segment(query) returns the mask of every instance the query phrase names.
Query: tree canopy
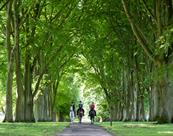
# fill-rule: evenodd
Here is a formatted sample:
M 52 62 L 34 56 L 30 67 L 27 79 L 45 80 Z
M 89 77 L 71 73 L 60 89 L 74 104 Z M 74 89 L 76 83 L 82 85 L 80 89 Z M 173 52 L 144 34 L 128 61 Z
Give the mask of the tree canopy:
M 173 102 L 172 63 L 173 44 L 172 38 L 173 4 L 172 0 L 155 0 L 151 1 L 141 0 L 137 1 L 131 0 L 106 0 L 57 0 L 1 0 L 0 5 L 0 86 L 0 97 L 2 100 L 0 103 L 1 110 L 5 115 L 4 121 L 12 122 L 53 121 L 57 120 L 57 116 L 60 121 L 67 120 L 70 104 L 73 100 L 77 104 L 79 100 L 83 99 L 88 106 L 91 101 L 95 101 L 100 117 L 106 119 L 125 121 L 143 121 L 147 120 L 156 121 L 163 123 L 173 122 L 173 107 L 171 103 Z

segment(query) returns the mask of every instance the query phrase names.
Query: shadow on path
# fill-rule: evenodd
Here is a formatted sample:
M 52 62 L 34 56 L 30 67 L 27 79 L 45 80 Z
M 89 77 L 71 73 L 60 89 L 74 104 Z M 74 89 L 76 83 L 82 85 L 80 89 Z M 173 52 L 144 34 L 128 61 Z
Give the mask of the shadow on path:
M 114 136 L 110 134 L 100 127 L 87 123 L 77 124 L 79 123 L 73 123 L 75 124 L 71 124 L 70 127 L 66 128 L 62 133 L 55 135 L 58 136 Z

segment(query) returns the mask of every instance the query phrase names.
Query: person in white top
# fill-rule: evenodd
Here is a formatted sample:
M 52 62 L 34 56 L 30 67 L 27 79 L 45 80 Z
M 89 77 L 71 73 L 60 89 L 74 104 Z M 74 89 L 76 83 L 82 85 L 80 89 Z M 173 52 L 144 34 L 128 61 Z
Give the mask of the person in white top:
M 70 118 L 72 124 L 74 122 L 75 114 L 75 106 L 73 101 L 70 106 Z

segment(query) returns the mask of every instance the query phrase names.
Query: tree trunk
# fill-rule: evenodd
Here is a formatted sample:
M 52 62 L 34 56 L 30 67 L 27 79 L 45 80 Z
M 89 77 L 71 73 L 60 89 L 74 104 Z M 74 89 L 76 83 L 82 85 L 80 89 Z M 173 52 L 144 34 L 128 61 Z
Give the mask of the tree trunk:
M 153 101 L 153 93 L 152 93 L 153 92 L 152 90 L 153 90 L 152 86 L 149 88 L 148 92 L 149 91 L 148 94 L 149 94 L 148 101 L 149 101 L 149 119 L 148 119 L 149 121 L 154 121 L 154 101 Z M 152 88 L 152 89 L 151 88 Z
M 15 42 L 16 52 L 16 76 L 17 90 L 17 94 L 16 111 L 16 121 L 24 121 L 24 96 L 23 87 L 21 74 L 20 57 L 19 39 L 19 17 L 18 4 L 17 0 L 14 0 L 14 24 L 15 30 L 14 28 L 15 36 L 15 40 L 14 44 Z
M 124 68 L 124 82 L 123 80 L 124 84 L 123 87 L 124 85 L 123 90 L 123 97 L 124 95 L 123 100 L 124 103 L 123 108 L 123 121 L 127 121 L 128 119 L 127 120 L 128 116 L 127 118 L 128 114 L 128 101 L 127 92 L 128 86 L 127 73 L 127 69 Z
M 44 121 L 44 104 L 45 106 L 44 101 L 44 96 L 42 95 L 40 95 L 36 101 L 35 105 L 36 111 L 35 109 L 35 113 L 37 121 Z
M 159 104 L 158 105 L 158 109 L 157 113 L 160 114 L 156 117 L 159 124 L 160 123 L 166 123 L 170 122 L 168 116 L 168 111 L 166 110 L 169 110 L 165 107 L 167 107 L 166 103 L 167 99 L 166 100 L 167 93 L 167 89 L 166 91 L 164 85 L 165 85 L 164 81 L 160 81 L 162 82 L 158 82 L 161 84 L 159 88 L 158 89 L 158 100 Z
M 24 85 L 25 87 L 25 92 L 24 90 L 25 100 L 25 121 L 28 122 L 33 122 L 35 121 L 33 111 L 33 102 L 32 89 L 31 87 L 32 83 L 32 75 L 31 68 L 30 59 L 29 52 L 30 51 L 26 50 L 25 61 L 25 81 L 24 79 L 25 83 Z
M 51 93 L 49 93 L 49 101 L 50 107 L 51 111 L 50 109 L 51 115 L 51 117 L 52 121 L 56 121 L 56 112 L 53 110 L 55 110 L 55 106 L 57 94 L 57 91 L 59 83 L 59 79 L 58 79 L 52 83 L 50 89 L 51 89 Z
M 164 79 L 160 79 L 160 81 L 158 81 L 158 87 L 160 87 L 156 89 L 158 89 L 158 98 L 157 96 L 158 102 L 158 112 L 157 110 L 158 116 L 156 117 L 159 124 L 160 123 L 166 123 L 170 122 L 169 120 L 168 113 L 169 115 L 166 103 L 166 101 L 170 100 L 166 98 L 168 98 L 167 94 L 168 94 L 167 86 L 168 86 L 165 80 Z
M 35 102 L 34 108 L 35 107 L 34 113 L 36 121 L 40 122 L 41 121 L 43 120 L 43 114 L 44 102 L 43 104 L 44 100 L 43 102 L 43 96 L 41 95 L 39 95 L 37 100 Z
M 36 113 L 35 113 L 37 116 L 37 121 L 51 121 L 50 119 L 49 104 L 48 98 L 49 96 L 48 97 L 49 91 L 50 91 L 48 87 L 46 87 L 43 93 L 43 95 L 40 95 L 37 100 L 35 106 L 37 109 L 36 108 Z
M 13 104 L 12 99 L 12 92 L 13 76 L 13 72 L 14 56 L 14 51 L 12 51 L 10 60 L 7 62 L 9 63 L 8 66 L 7 83 L 6 98 L 6 106 L 5 113 L 5 117 L 4 121 L 11 122 L 13 121 L 13 106 L 12 102 Z
M 62 112 L 60 112 L 59 115 L 59 122 L 63 122 L 64 120 L 64 116 Z M 57 114 L 53 115 L 56 116 L 56 115 Z
M 153 121 L 157 121 L 157 117 L 159 116 L 158 110 L 159 112 L 158 107 L 159 107 L 158 100 L 159 102 L 158 95 L 157 86 L 157 82 L 154 82 L 153 89 L 151 91 L 151 106 L 150 104 L 151 108 L 152 116 L 150 119 Z
M 137 87 L 136 91 L 137 89 L 136 94 L 136 102 L 137 100 L 136 105 L 136 119 L 134 120 L 139 121 L 144 121 L 145 119 L 144 103 L 144 89 L 146 88 L 142 87 L 141 86 L 141 81 L 143 81 L 144 77 L 143 73 L 141 72 L 143 71 L 140 71 L 137 59 L 135 56 L 135 68 L 136 66 L 135 70 L 136 76 Z
M 132 47 L 128 46 L 129 53 L 128 51 L 127 57 L 128 61 L 127 62 L 127 67 L 129 67 L 125 70 L 127 70 L 126 75 L 126 81 L 125 81 L 127 86 L 126 91 L 126 116 L 125 121 L 129 121 L 133 120 L 134 110 L 134 89 L 133 91 L 134 87 L 134 79 L 133 74 L 134 76 L 133 63 L 132 65 L 133 61 L 133 58 L 132 53 L 133 55 L 132 51 L 133 53 Z
M 14 62 L 14 49 L 11 49 L 10 35 L 11 31 L 11 21 L 12 15 L 11 11 L 12 5 L 12 1 L 9 1 L 7 5 L 7 15 L 6 32 L 6 43 L 8 58 L 6 59 L 8 59 L 7 76 L 7 82 L 6 86 L 7 84 L 6 95 L 6 102 L 5 117 L 4 121 L 11 122 L 13 121 L 13 112 L 12 107 L 13 109 L 12 100 L 12 90 L 13 78 L 13 74 L 14 68 L 13 70 Z
M 155 89 L 153 93 L 154 97 L 154 104 L 157 104 L 157 108 L 156 106 L 154 110 L 155 112 L 153 119 L 154 117 L 154 120 L 158 121 L 158 123 L 170 123 L 172 122 L 173 112 L 172 113 L 173 107 L 171 103 L 173 102 L 172 96 L 173 97 L 172 89 L 173 87 L 171 83 L 171 78 L 169 74 L 168 66 L 169 65 L 164 66 L 163 73 L 159 74 L 161 75 L 157 81 L 156 80 L 156 85 Z

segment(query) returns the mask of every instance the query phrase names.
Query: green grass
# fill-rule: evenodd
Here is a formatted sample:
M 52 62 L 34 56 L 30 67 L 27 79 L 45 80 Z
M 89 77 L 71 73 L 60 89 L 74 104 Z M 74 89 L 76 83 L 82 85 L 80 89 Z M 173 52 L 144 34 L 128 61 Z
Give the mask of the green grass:
M 56 133 L 62 131 L 65 127 L 69 125 L 69 123 L 62 123 L 52 122 L 54 123 L 50 122 L 42 122 L 40 123 L 0 123 L 0 136 L 55 136 Z
M 109 131 L 116 135 L 117 136 L 173 136 L 173 124 L 168 124 L 160 125 L 152 123 L 144 122 L 114 122 L 112 127 L 111 128 L 110 123 L 101 123 L 97 124 L 105 128 Z

